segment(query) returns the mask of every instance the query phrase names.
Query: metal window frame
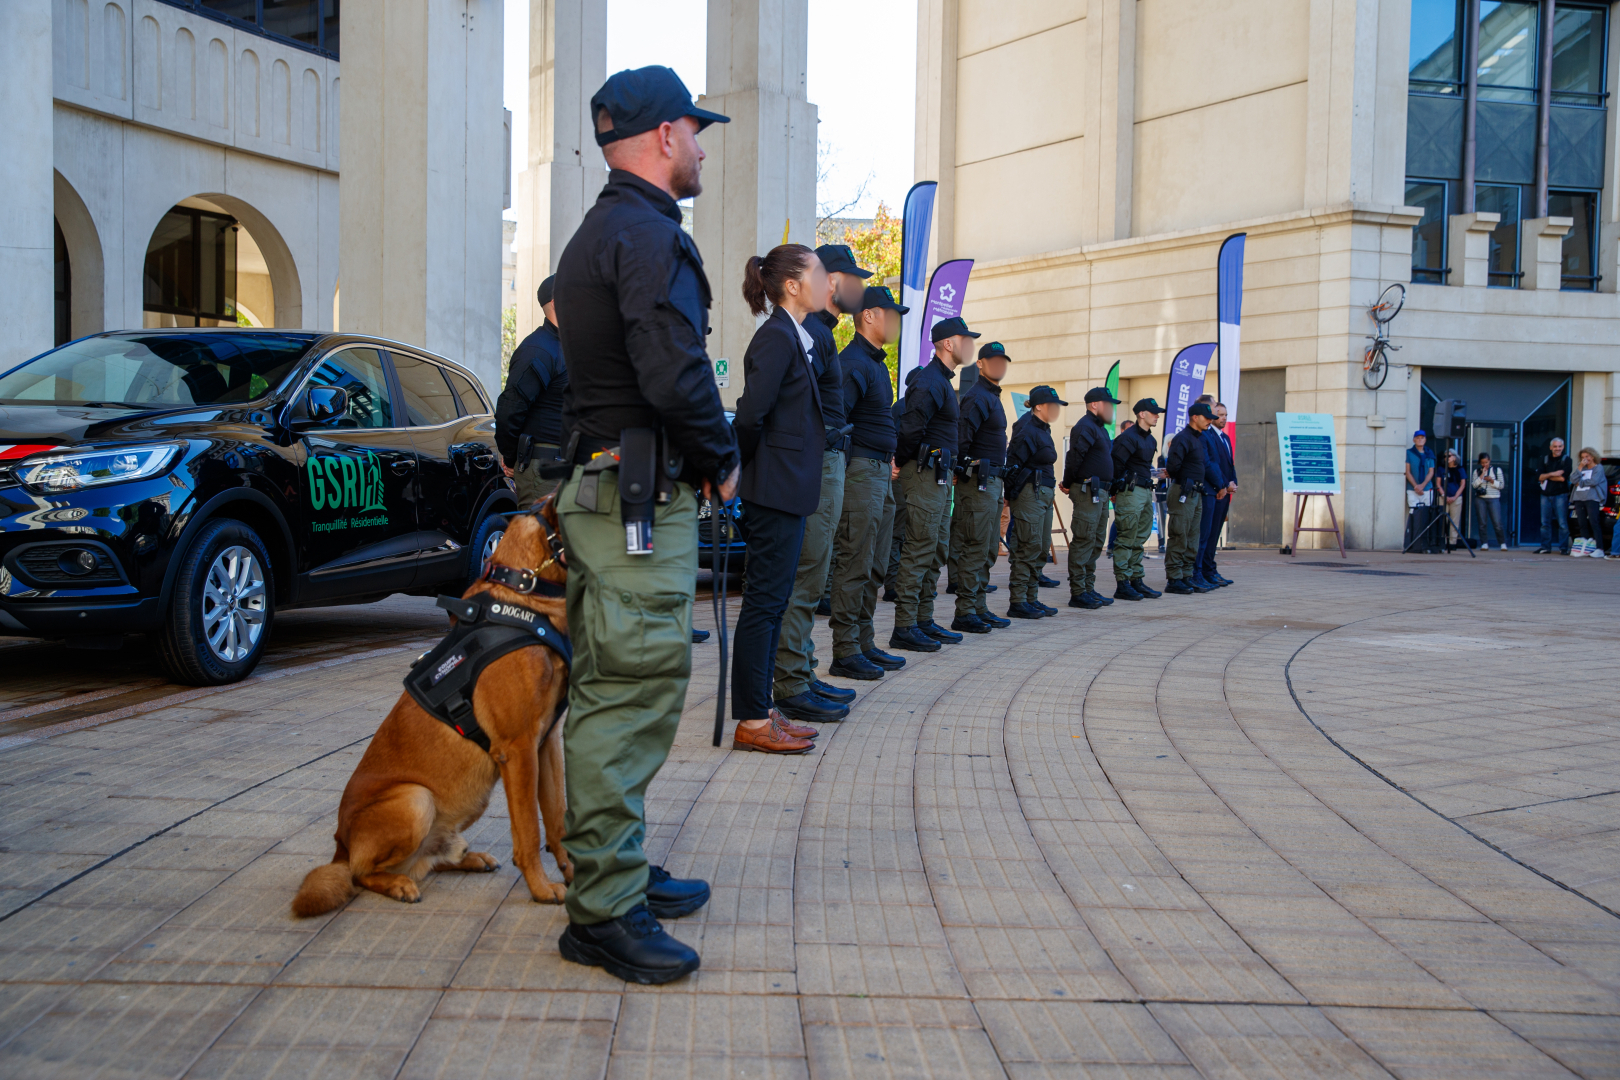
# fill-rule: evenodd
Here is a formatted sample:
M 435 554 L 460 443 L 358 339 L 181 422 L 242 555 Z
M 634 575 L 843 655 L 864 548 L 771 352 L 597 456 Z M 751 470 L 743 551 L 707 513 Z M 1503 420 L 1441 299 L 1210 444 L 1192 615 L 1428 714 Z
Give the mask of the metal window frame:
M 293 38 L 267 31 L 263 28 L 264 0 L 254 0 L 255 14 L 252 21 L 222 14 L 204 6 L 200 0 L 159 0 L 159 2 L 186 10 L 203 17 L 300 50 L 339 60 L 338 54 L 326 47 L 326 21 L 322 7 L 322 0 L 316 0 L 317 12 L 316 25 L 317 45 L 313 46 Z
M 1413 263 L 1411 267 L 1413 283 L 1436 284 L 1447 285 L 1451 267 L 1444 265 L 1448 260 L 1444 244 L 1444 227 L 1449 215 L 1451 199 L 1451 181 L 1440 179 L 1408 176 L 1405 180 L 1406 185 L 1417 183 L 1439 185 L 1442 189 L 1441 212 L 1442 231 L 1441 267 L 1420 267 Z M 1439 274 L 1439 282 L 1427 281 L 1419 282 L 1416 275 L 1420 273 L 1430 275 Z
M 200 283 L 203 254 L 202 233 L 203 218 L 208 218 L 229 223 L 221 227 L 236 230 L 241 230 L 241 222 L 231 214 L 176 204 L 163 214 L 165 218 L 171 214 L 190 216 L 192 227 L 192 269 L 194 280 Z M 231 298 L 233 310 L 227 313 L 204 311 L 199 308 L 183 308 L 179 306 L 147 303 L 143 295 L 142 311 L 188 317 L 198 321 L 204 318 L 235 323 L 236 282 L 237 268 L 231 266 L 232 279 Z M 147 258 L 152 250 L 150 237 L 142 261 L 143 276 Z M 192 328 L 200 328 L 201 322 L 195 321 Z

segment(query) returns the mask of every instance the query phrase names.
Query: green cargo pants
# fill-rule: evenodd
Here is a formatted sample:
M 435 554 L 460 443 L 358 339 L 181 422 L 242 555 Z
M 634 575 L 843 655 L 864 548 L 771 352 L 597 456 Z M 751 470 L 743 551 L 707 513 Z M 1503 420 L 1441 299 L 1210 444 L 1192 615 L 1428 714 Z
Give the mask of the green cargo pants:
M 939 572 L 949 557 L 950 525 L 948 510 L 951 486 L 936 483 L 934 470 L 930 468 L 919 473 L 914 461 L 901 466 L 900 476 L 906 500 L 906 520 L 905 541 L 896 578 L 895 628 L 900 628 L 933 621 L 933 609 Z
M 847 462 L 842 510 L 836 536 L 830 624 L 833 636 L 833 651 L 836 658 L 850 657 L 874 645 L 871 623 L 878 591 L 887 568 L 889 534 L 884 525 L 887 516 L 892 530 L 892 502 L 889 461 L 854 455 Z
M 1116 580 L 1120 582 L 1141 580 L 1144 576 L 1143 561 L 1143 550 L 1152 528 L 1154 509 L 1151 488 L 1135 487 L 1114 497 L 1115 518 L 1118 529 L 1113 559 Z
M 520 468 L 513 470 L 512 479 L 516 488 L 519 510 L 526 510 L 557 488 L 560 480 L 543 478 L 539 471 L 542 464 L 551 464 L 557 455 L 558 447 L 546 444 L 533 444 L 530 461 Z
M 578 466 L 560 492 L 558 511 L 569 562 L 565 609 L 573 652 L 564 743 L 567 796 L 564 843 L 576 873 L 565 903 L 571 922 L 593 924 L 617 918 L 644 901 L 649 866 L 643 850 L 646 788 L 668 757 L 684 704 L 691 665 L 691 630 L 697 561 L 696 498 L 691 487 L 680 483 L 671 503 L 656 508 L 652 555 L 627 555 L 615 472 L 600 473 L 598 504 L 607 512 L 591 513 L 576 504 L 581 470 Z
M 811 634 L 814 623 L 814 612 L 824 592 L 833 546 L 833 536 L 841 515 L 845 474 L 845 455 L 843 451 L 824 451 L 819 504 L 814 514 L 807 520 L 792 596 L 783 617 L 775 663 L 773 697 L 778 700 L 805 693 L 815 679 L 815 657 Z
M 887 568 L 884 581 L 886 589 L 895 590 L 900 559 L 905 539 L 906 508 L 904 486 L 902 479 L 897 476 L 891 482 L 890 487 L 894 510 L 890 547 L 887 556 Z
M 1180 501 L 1183 490 L 1179 484 L 1171 483 L 1168 492 L 1169 521 L 1165 565 L 1167 580 L 1173 581 L 1192 577 L 1194 573 L 1201 529 L 1201 495 L 1195 490 L 1187 490 L 1185 502 Z
M 1069 491 L 1073 506 L 1068 564 L 1069 585 L 1072 597 L 1096 590 L 1096 562 L 1104 548 L 1108 529 L 1108 514 L 1109 500 L 1105 491 L 1094 503 L 1092 494 L 1078 484 Z
M 1011 504 L 1011 515 L 1014 538 L 1010 559 L 1010 603 L 1034 603 L 1039 601 L 1039 577 L 1046 560 L 1045 538 L 1050 532 L 1044 533 L 1053 501 L 1053 488 L 1026 483 Z
M 955 614 L 958 618 L 987 612 L 985 588 L 993 561 L 999 549 L 1000 510 L 1003 482 L 1000 478 L 987 480 L 984 491 L 979 490 L 977 482 L 969 478 L 956 486 L 950 534 L 951 579 L 957 584 Z

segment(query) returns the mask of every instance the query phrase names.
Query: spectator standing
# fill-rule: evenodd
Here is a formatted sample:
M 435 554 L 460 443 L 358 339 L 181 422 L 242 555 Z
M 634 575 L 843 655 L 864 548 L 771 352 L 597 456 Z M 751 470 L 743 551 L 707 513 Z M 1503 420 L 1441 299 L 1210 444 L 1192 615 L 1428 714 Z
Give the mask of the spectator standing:
M 1597 451 L 1589 447 L 1579 450 L 1577 467 L 1573 475 L 1573 490 L 1570 496 L 1570 505 L 1579 539 L 1574 541 L 1569 554 L 1578 556 L 1584 555 L 1600 559 L 1605 558 L 1602 548 L 1602 511 L 1608 497 L 1607 478 Z
M 1467 543 L 1463 536 L 1462 519 L 1466 474 L 1460 463 L 1460 458 L 1454 450 L 1447 450 L 1444 464 L 1437 479 L 1437 487 L 1444 500 L 1444 509 L 1450 519 L 1453 537 L 1441 539 L 1454 549 L 1457 543 Z
M 1413 434 L 1413 443 L 1406 453 L 1405 476 L 1409 512 L 1407 528 L 1407 547 L 1410 548 L 1421 539 L 1422 550 L 1432 553 L 1437 550 L 1433 545 L 1433 538 L 1426 532 L 1431 521 L 1435 459 L 1433 453 L 1427 449 L 1427 434 L 1422 428 Z
M 1536 554 L 1551 554 L 1554 535 L 1559 538 L 1560 554 L 1568 554 L 1571 545 L 1568 524 L 1568 508 L 1572 463 L 1566 452 L 1566 445 L 1563 439 L 1555 437 L 1550 441 L 1548 453 L 1541 459 L 1537 477 L 1541 492 L 1540 506 L 1541 514 L 1540 546 Z
M 1487 537 L 1493 537 L 1501 550 L 1507 547 L 1501 508 L 1501 493 L 1505 485 L 1501 469 L 1493 465 L 1489 453 L 1480 453 L 1478 457 L 1472 480 L 1474 495 L 1474 524 L 1484 550 L 1490 550 L 1490 542 Z M 1491 527 L 1488 534 L 1486 529 L 1487 523 Z

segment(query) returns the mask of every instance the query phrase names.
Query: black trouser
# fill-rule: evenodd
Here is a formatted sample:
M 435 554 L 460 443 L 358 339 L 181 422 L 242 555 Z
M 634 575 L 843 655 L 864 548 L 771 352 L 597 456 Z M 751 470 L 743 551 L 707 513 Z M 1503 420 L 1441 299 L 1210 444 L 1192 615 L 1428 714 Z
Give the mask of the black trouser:
M 1197 572 L 1206 577 L 1216 573 L 1215 551 L 1230 508 L 1230 497 L 1218 498 L 1214 495 L 1206 495 L 1202 506 L 1200 546 L 1196 564 Z
M 1572 531 L 1584 538 L 1592 539 L 1598 546 L 1602 546 L 1602 503 L 1595 500 L 1571 500 L 1570 505 L 1571 514 L 1574 524 Z
M 792 595 L 807 519 L 745 500 L 738 526 L 747 546 L 747 561 L 742 605 L 733 638 L 732 692 L 734 720 L 765 719 L 773 705 L 772 682 L 783 614 Z

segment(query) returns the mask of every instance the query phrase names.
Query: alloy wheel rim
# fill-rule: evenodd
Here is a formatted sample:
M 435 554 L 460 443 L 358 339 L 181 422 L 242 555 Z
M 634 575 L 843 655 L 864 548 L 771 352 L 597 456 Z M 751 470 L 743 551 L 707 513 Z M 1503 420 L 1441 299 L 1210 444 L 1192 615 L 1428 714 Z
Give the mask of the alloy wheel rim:
M 480 555 L 480 566 L 493 557 L 504 535 L 505 529 L 495 529 L 487 538 Z
M 268 609 L 263 568 L 254 553 L 239 544 L 222 549 L 210 565 L 203 588 L 202 609 L 204 637 L 212 653 L 223 662 L 237 663 L 249 656 L 257 648 L 264 631 Z

